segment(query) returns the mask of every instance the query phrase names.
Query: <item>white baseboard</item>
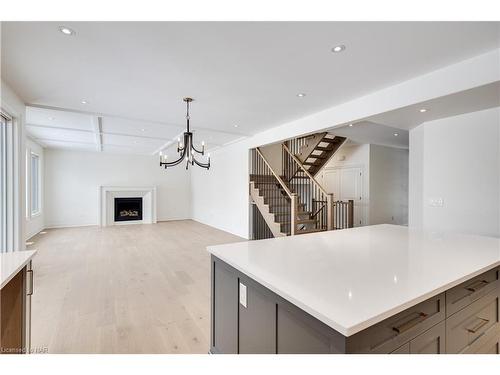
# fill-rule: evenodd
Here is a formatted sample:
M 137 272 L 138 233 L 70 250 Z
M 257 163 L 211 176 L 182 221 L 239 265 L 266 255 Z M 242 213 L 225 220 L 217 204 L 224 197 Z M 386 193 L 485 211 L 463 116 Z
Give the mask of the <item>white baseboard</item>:
M 55 229 L 66 228 L 83 227 L 94 226 L 98 226 L 100 225 L 96 222 L 94 223 L 70 224 L 49 224 L 44 227 L 47 229 Z M 157 222 L 180 221 L 183 220 L 192 220 L 191 218 L 187 218 L 183 217 L 184 218 L 172 218 L 157 220 Z M 146 225 L 154 225 L 152 224 L 143 224 Z
M 198 218 L 192 218 L 191 220 L 195 221 L 197 222 L 211 227 L 217 229 L 231 234 L 248 240 L 249 238 L 248 232 L 245 236 L 240 233 L 237 233 L 229 229 L 218 225 L 214 225 L 213 223 L 210 223 Z
M 98 224 L 96 223 L 90 223 L 86 224 L 60 224 L 48 225 L 47 224 L 46 229 L 51 229 L 68 228 L 81 227 L 94 226 L 98 226 Z
M 45 230 L 45 228 L 42 228 L 38 230 L 34 233 L 26 236 L 25 242 L 29 241 L 32 238 L 41 232 Z

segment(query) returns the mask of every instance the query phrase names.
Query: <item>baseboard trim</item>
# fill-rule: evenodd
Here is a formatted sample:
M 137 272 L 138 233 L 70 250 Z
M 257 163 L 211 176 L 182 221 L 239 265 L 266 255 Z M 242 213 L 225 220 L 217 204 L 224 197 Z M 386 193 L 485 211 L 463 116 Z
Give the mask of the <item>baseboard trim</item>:
M 98 224 L 97 223 L 93 223 L 91 224 L 82 224 L 64 225 L 50 225 L 46 226 L 46 229 L 55 229 L 68 228 L 83 227 L 94 226 L 98 226 Z
M 248 240 L 249 240 L 249 238 L 248 234 L 244 236 L 238 233 L 236 233 L 226 228 L 220 226 L 214 225 L 211 223 L 206 222 L 203 220 L 196 218 L 192 218 L 191 220 L 195 221 L 201 224 L 206 225 L 219 230 L 223 231 L 242 238 Z
M 45 229 L 57 229 L 69 228 L 82 227 L 95 226 L 99 226 L 99 224 L 97 223 L 88 223 L 84 224 L 61 224 L 49 225 L 45 226 Z M 174 219 L 157 220 L 157 222 L 156 223 L 146 224 L 142 224 L 145 225 L 154 225 L 154 224 L 162 222 L 178 221 L 193 220 L 190 218 L 172 218 Z M 107 227 L 111 227 L 114 225 L 109 225 L 111 226 L 107 226 Z M 43 231 L 44 229 L 43 229 L 39 231 Z
M 41 232 L 45 230 L 46 228 L 44 227 L 33 234 L 28 236 L 25 240 L 25 242 L 29 242 L 30 240 Z

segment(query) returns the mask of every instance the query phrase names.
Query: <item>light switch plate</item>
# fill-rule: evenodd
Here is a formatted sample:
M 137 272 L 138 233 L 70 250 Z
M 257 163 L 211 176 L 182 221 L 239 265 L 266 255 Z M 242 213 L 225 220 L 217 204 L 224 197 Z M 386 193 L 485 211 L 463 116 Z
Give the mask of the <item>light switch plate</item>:
M 443 207 L 444 203 L 444 202 L 443 198 L 439 197 L 434 197 L 429 199 L 429 205 L 432 207 Z
M 246 308 L 247 308 L 247 290 L 246 285 L 245 285 L 241 283 L 239 285 L 239 301 L 242 306 Z

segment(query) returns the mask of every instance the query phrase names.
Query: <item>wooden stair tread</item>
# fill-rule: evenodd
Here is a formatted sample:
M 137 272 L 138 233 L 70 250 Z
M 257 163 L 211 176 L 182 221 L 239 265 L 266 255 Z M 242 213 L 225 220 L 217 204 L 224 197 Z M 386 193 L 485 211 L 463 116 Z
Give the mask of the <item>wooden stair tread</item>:
M 317 220 L 315 219 L 297 219 L 297 224 L 313 224 L 317 223 Z M 289 225 L 291 224 L 291 222 L 287 217 L 287 221 L 281 221 L 280 224 L 284 224 Z
M 288 201 L 287 203 L 271 204 L 269 205 L 271 209 L 275 207 L 290 207 L 291 205 Z M 299 208 L 301 206 L 305 206 L 305 204 L 301 203 L 298 204 Z
M 328 157 L 321 154 L 317 155 L 311 154 L 311 156 L 310 154 L 306 160 L 310 158 L 321 159 L 325 159 Z
M 310 211 L 299 211 L 298 210 L 297 215 L 310 215 L 313 213 Z M 279 213 L 275 213 L 275 215 L 279 216 L 283 215 L 284 216 L 288 216 L 291 214 L 288 212 L 281 212 Z
M 315 149 L 315 150 L 320 151 L 324 151 L 328 152 L 333 150 L 335 148 L 333 147 L 329 147 L 331 146 L 326 147 L 318 146 Z
M 312 233 L 324 231 L 327 229 L 317 228 L 312 228 L 310 229 L 305 229 L 299 230 L 295 233 L 298 234 L 303 234 Z
M 303 165 L 315 166 L 319 166 L 321 164 L 319 163 L 315 161 L 316 162 L 310 162 L 306 161 L 302 163 L 304 164 Z

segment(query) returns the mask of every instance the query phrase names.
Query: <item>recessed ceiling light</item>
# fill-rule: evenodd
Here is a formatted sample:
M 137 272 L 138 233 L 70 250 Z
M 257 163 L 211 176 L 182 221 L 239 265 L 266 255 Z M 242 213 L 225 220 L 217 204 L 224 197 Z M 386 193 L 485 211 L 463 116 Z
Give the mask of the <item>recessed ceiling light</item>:
M 336 46 L 332 48 L 332 52 L 336 53 L 343 52 L 346 48 L 346 46 L 344 45 L 339 45 L 337 46 Z
M 236 124 L 233 126 L 236 128 L 239 126 Z
M 418 111 L 422 113 L 428 112 L 427 111 L 427 109 L 425 108 L 423 108 Z
M 74 30 L 65 26 L 60 26 L 59 29 L 59 31 L 65 35 L 71 36 L 76 34 Z
M 143 128 L 140 130 L 143 132 L 146 130 Z
M 353 127 L 353 126 L 352 122 L 350 125 L 349 123 L 349 127 Z
M 304 97 L 307 95 L 304 93 L 299 93 L 295 96 L 300 97 Z
M 399 136 L 399 133 L 395 133 L 393 134 L 395 137 Z
M 85 100 L 81 100 L 81 103 L 83 104 L 87 104 L 89 103 Z
M 54 121 L 54 117 L 49 116 L 48 119 L 52 121 L 53 119 Z

